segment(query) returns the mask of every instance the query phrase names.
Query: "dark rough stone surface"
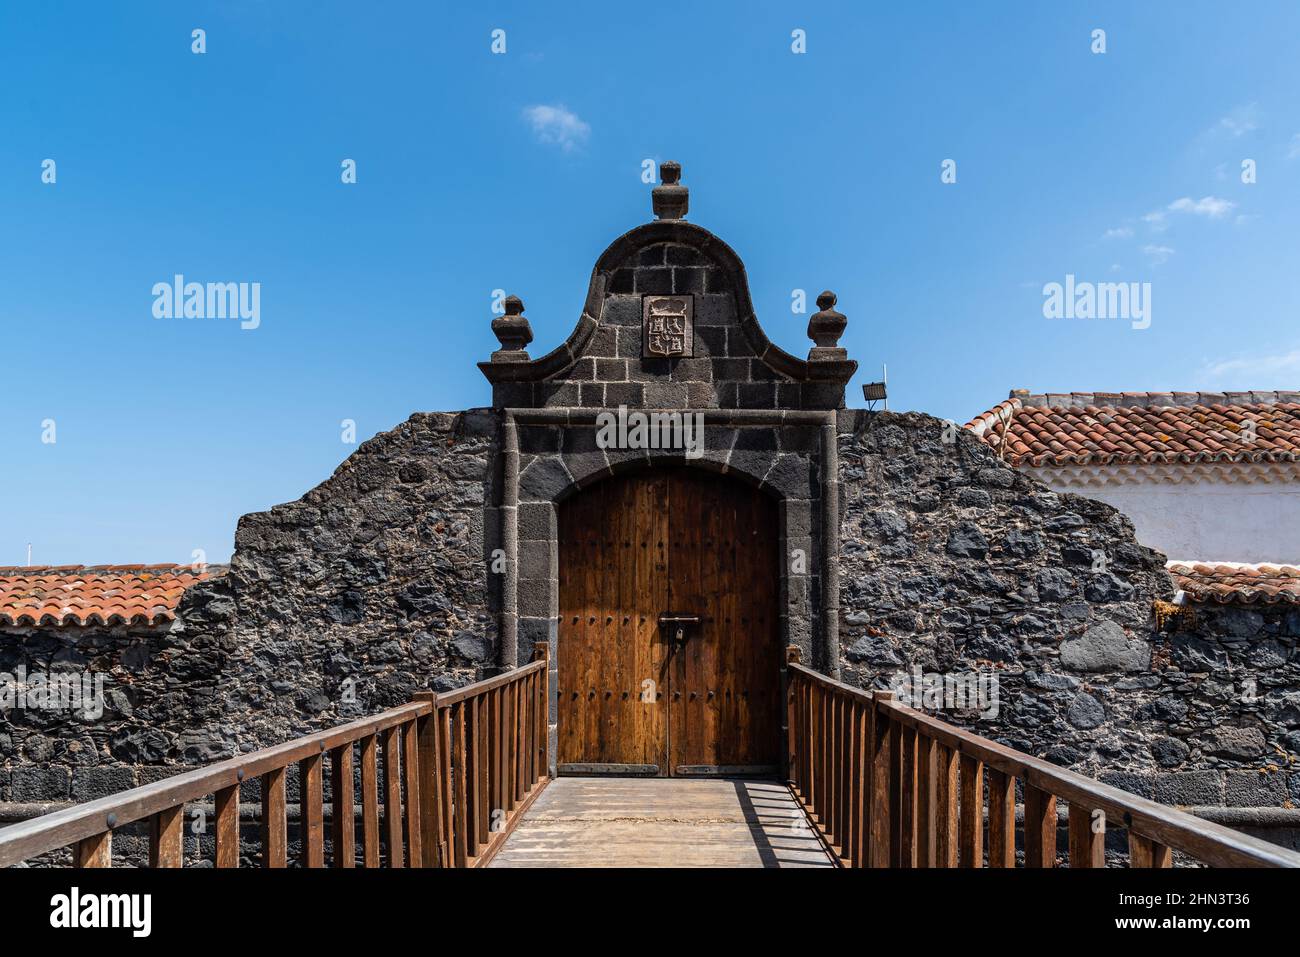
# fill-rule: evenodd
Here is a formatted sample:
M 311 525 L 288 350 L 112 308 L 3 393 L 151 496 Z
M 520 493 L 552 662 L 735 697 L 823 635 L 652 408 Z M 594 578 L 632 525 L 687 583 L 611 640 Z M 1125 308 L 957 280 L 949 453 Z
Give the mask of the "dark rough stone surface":
M 136 786 L 136 775 L 131 767 L 118 766 L 105 768 L 78 769 L 73 776 L 71 790 L 72 800 L 85 801 L 100 798 Z
M 1105 710 L 1100 701 L 1088 694 L 1080 692 L 1071 702 L 1067 712 L 1067 719 L 1073 726 L 1082 730 L 1088 730 L 1101 726 L 1106 720 Z
M 1090 775 L 1127 781 L 1119 786 L 1178 804 L 1281 804 L 1296 797 L 1284 772 L 1300 753 L 1300 682 L 1296 619 L 1285 610 L 1198 606 L 1174 628 L 1157 629 L 1152 602 L 1172 599 L 1174 589 L 1159 554 L 1137 543 L 1130 520 L 1106 504 L 1052 490 L 997 461 L 994 452 L 964 432 L 946 444 L 943 423 L 922 414 L 841 412 L 841 644 L 845 681 L 884 689 L 905 668 L 950 674 L 977 672 L 999 678 L 999 710 L 993 720 L 976 720 L 970 712 L 942 711 L 939 717 Z M 1092 571 L 1097 554 L 1106 556 L 1105 571 Z
M 1129 520 L 1105 504 L 1052 491 L 1000 463 L 988 448 L 962 431 L 946 443 L 944 423 L 923 414 L 840 413 L 840 653 L 845 681 L 880 688 L 906 669 L 997 677 L 997 716 L 946 710 L 941 717 L 1058 763 L 1176 803 L 1274 805 L 1300 798 L 1300 658 L 1297 654 L 1298 615 L 1274 609 L 1197 608 L 1175 627 L 1156 628 L 1151 603 L 1174 594 L 1160 555 L 1137 544 Z M 0 713 L 0 801 L 39 801 L 98 796 L 406 702 L 417 689 L 447 690 L 492 673 L 499 651 L 495 613 L 501 585 L 489 568 L 496 542 L 500 474 L 493 462 L 500 420 L 491 411 L 419 415 L 358 447 L 330 479 L 297 501 L 242 518 L 229 573 L 187 591 L 174 624 L 164 628 L 6 629 L 0 632 L 0 670 L 84 668 L 106 675 L 106 711 L 99 721 L 29 710 Z M 816 448 L 803 433 L 729 431 L 725 446 L 735 465 L 765 475 L 786 494 L 787 545 L 817 555 Z M 524 502 L 519 510 L 521 600 L 549 602 L 545 579 L 556 511 L 548 502 Z M 793 593 L 792 633 L 805 639 L 818 625 L 820 579 L 811 573 Z M 521 428 L 521 468 L 569 449 L 574 437 Z M 542 615 L 520 620 L 521 644 L 550 636 L 554 625 Z M 1091 571 L 1097 551 L 1108 556 L 1104 573 Z
M 241 518 L 229 572 L 187 590 L 172 626 L 159 628 L 5 629 L 0 633 L 0 673 L 24 663 L 29 670 L 57 670 L 60 662 L 76 661 L 105 678 L 105 712 L 101 720 L 84 720 L 59 711 L 15 710 L 0 714 L 0 763 L 6 764 L 0 801 L 87 800 L 174 773 L 185 764 L 208 763 L 406 703 L 417 689 L 454 687 L 482 676 L 496 654 L 496 623 L 488 608 L 488 557 L 483 535 L 490 455 L 497 433 L 497 416 L 483 410 L 454 414 L 420 414 L 361 445 L 328 480 L 295 502 Z
M 1180 765 L 1187 757 L 1190 752 L 1189 746 L 1184 742 L 1176 738 L 1167 737 L 1154 740 L 1151 744 L 1151 751 L 1157 763 L 1163 768 L 1174 768 Z
M 1067 640 L 1061 644 L 1061 662 L 1069 669 L 1082 672 L 1139 671 L 1145 670 L 1150 662 L 1150 648 L 1147 642 L 1139 638 L 1133 638 L 1113 622 L 1104 620 L 1086 629 L 1082 635 Z
M 1267 742 L 1263 733 L 1256 727 L 1242 727 L 1222 726 L 1211 730 L 1204 736 L 1203 749 L 1212 756 L 1239 759 L 1248 759 L 1262 756 L 1267 746 Z
M 1278 806 L 1288 799 L 1285 773 L 1278 770 L 1229 771 L 1225 776 L 1225 803 L 1231 806 Z
M 1198 806 L 1223 804 L 1224 798 L 1224 777 L 1220 772 L 1204 770 L 1170 774 L 1156 778 L 1155 799 L 1167 804 Z
M 496 648 L 496 621 L 488 611 L 489 548 L 484 539 L 484 507 L 490 505 L 489 464 L 498 426 L 496 415 L 485 409 L 456 414 L 417 414 L 395 429 L 365 442 L 327 481 L 295 502 L 241 518 L 230 572 L 221 582 L 239 610 L 226 635 L 228 700 L 242 704 L 247 716 L 232 736 L 240 750 L 369 714 L 408 701 L 416 690 L 430 689 L 439 673 L 474 681 Z M 282 694 L 275 685 L 292 661 L 292 694 Z

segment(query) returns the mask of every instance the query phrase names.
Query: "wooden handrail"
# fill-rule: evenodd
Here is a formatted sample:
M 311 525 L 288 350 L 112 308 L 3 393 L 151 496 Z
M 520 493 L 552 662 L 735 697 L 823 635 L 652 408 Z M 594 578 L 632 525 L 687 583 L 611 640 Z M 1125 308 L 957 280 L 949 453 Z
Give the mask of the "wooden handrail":
M 0 868 L 71 845 L 77 866 L 111 866 L 113 830 L 148 818 L 150 825 L 150 865 L 181 867 L 185 804 L 214 796 L 217 867 L 239 866 L 239 791 L 243 781 L 262 778 L 261 859 L 266 867 L 286 865 L 285 779 L 288 767 L 298 764 L 301 799 L 299 825 L 302 866 L 324 867 L 325 849 L 322 796 L 325 758 L 328 754 L 333 796 L 331 836 L 333 866 L 355 867 L 354 746 L 360 745 L 362 859 L 366 866 L 480 866 L 490 860 L 522 814 L 547 784 L 548 647 L 538 642 L 530 665 L 442 694 L 418 693 L 414 702 L 365 718 L 99 799 L 0 828 Z M 382 836 L 379 818 L 381 786 L 384 796 Z
M 488 679 L 447 692 L 439 693 L 436 698 L 441 706 L 447 706 L 496 689 L 519 679 L 546 666 L 546 662 L 539 659 L 516 669 Z
M 1018 751 L 898 703 L 888 691 L 869 692 L 837 681 L 799 664 L 796 648 L 788 653 L 788 761 L 791 787 L 830 849 L 845 867 L 1015 867 L 1015 782 L 1020 780 L 1024 795 L 1023 855 L 1025 867 L 1056 867 L 1057 800 L 1069 803 L 1068 860 L 1071 867 L 1103 867 L 1105 828 L 1119 826 L 1128 830 L 1130 867 L 1168 867 L 1174 850 L 1209 866 L 1300 867 L 1298 853 L 1116 788 Z

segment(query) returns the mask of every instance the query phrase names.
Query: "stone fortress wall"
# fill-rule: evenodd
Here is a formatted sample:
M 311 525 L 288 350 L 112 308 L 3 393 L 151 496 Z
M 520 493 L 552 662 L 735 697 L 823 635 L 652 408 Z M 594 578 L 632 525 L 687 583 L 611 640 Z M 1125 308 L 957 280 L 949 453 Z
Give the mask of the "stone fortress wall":
M 845 410 L 844 391 L 857 366 L 837 344 L 847 322 L 830 291 L 818 297 L 807 361 L 770 343 L 754 315 L 743 264 L 725 242 L 683 219 L 688 205 L 679 169 L 666 163 L 654 197 L 657 220 L 620 236 L 597 261 L 580 321 L 567 341 L 538 360 L 526 353 L 533 334 L 517 297 L 492 324 L 502 348 L 480 366 L 493 386 L 493 408 L 419 414 L 362 444 L 326 481 L 296 501 L 241 518 L 228 573 L 189 588 L 170 627 L 0 628 L 0 670 L 90 670 L 107 676 L 107 707 L 98 721 L 37 709 L 0 713 L 0 807 L 96 797 L 404 703 L 419 689 L 446 690 L 509 667 L 537 640 L 557 641 L 556 507 L 565 497 L 617 472 L 667 463 L 728 473 L 778 499 L 782 549 L 807 563 L 783 562 L 781 635 L 814 666 L 863 687 L 888 687 L 908 673 L 997 677 L 997 708 L 944 710 L 943 717 L 1020 749 L 1149 797 L 1176 804 L 1288 809 L 1300 795 L 1299 612 L 1168 605 L 1175 591 L 1160 554 L 1140 544 L 1127 517 L 1101 502 L 1059 493 L 1005 464 L 972 434 L 924 414 Z M 706 429 L 702 455 L 688 459 L 681 450 L 615 450 L 597 446 L 593 415 L 618 407 L 700 412 Z

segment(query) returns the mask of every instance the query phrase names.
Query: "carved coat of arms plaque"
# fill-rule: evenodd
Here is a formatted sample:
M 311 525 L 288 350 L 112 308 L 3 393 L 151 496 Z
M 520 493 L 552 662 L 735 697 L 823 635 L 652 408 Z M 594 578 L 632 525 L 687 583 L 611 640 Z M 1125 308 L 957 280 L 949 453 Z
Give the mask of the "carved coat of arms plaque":
M 653 358 L 691 357 L 693 352 L 693 295 L 674 295 L 670 296 L 646 296 L 643 300 L 643 358 Z

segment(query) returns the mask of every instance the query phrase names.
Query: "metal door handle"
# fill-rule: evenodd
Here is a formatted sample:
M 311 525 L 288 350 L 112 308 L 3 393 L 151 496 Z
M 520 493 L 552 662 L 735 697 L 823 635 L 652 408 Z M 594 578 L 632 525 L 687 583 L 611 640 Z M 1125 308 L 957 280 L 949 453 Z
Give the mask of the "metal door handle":
M 681 642 L 687 639 L 687 627 L 694 627 L 699 625 L 701 620 L 699 616 L 680 612 L 663 612 L 658 619 L 658 623 L 661 628 L 668 627 L 672 629 L 676 641 Z

